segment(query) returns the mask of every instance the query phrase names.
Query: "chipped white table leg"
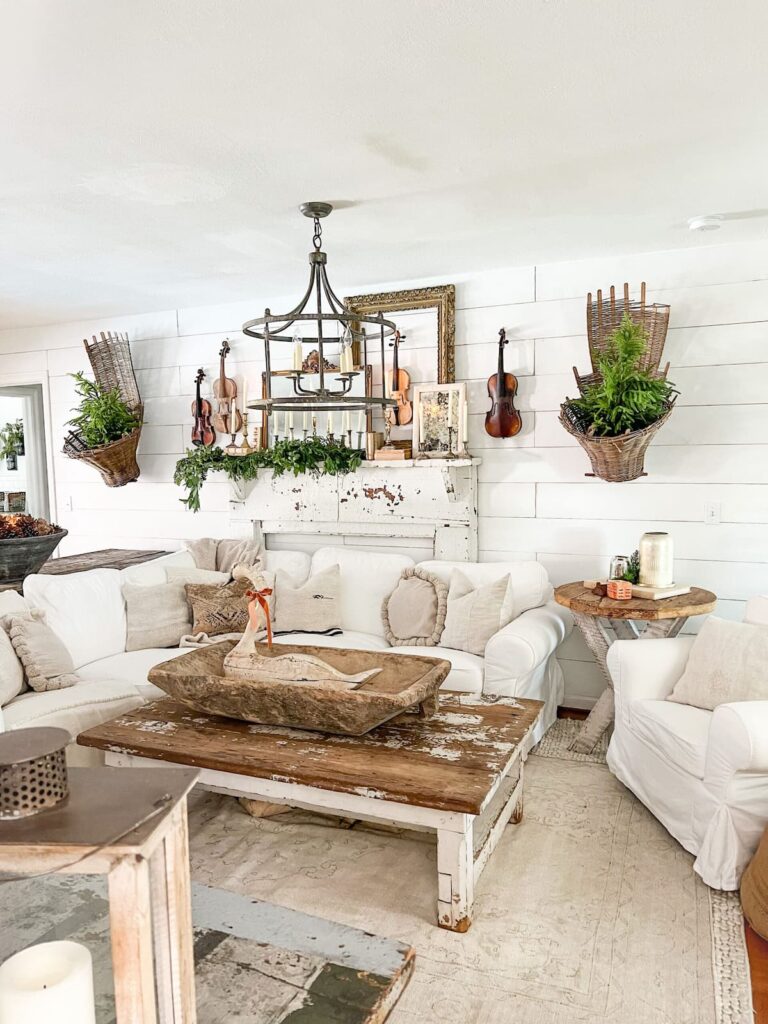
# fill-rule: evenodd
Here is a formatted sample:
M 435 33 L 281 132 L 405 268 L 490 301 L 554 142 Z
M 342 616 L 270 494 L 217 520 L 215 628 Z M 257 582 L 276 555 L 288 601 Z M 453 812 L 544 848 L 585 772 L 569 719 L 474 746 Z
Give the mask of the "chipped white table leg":
M 443 828 L 437 829 L 438 907 L 438 923 L 440 927 L 457 932 L 466 932 L 471 925 L 474 896 L 474 872 L 473 829 L 474 815 L 458 815 L 460 832 Z

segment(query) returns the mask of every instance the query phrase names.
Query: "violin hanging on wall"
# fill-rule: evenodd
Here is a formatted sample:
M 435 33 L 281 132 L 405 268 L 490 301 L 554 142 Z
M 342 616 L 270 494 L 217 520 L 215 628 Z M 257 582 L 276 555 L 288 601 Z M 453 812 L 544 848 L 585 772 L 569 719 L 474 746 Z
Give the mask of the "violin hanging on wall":
M 391 347 L 393 347 L 393 362 L 390 381 L 390 397 L 397 401 L 397 406 L 389 408 L 390 425 L 397 426 L 403 426 L 408 424 L 412 421 L 413 415 L 412 403 L 408 398 L 408 392 L 411 385 L 411 380 L 408 372 L 399 368 L 399 347 L 405 336 L 396 330 Z
M 485 419 L 485 430 L 490 436 L 498 438 L 512 437 L 518 434 L 522 426 L 522 420 L 514 405 L 514 400 L 517 392 L 518 382 L 514 374 L 506 373 L 504 367 L 504 346 L 509 343 L 504 328 L 499 331 L 498 371 L 488 379 L 488 394 L 493 404 Z
M 201 446 L 211 446 L 215 443 L 216 435 L 211 422 L 212 407 L 210 401 L 201 397 L 201 384 L 205 377 L 204 371 L 201 367 L 197 373 L 195 380 L 196 388 L 196 397 L 192 403 L 191 408 L 194 418 L 194 424 L 191 435 L 192 445 Z
M 217 410 L 212 419 L 213 428 L 221 434 L 228 434 L 239 433 L 242 427 L 242 416 L 235 406 L 234 417 L 232 412 L 238 392 L 236 380 L 225 375 L 225 360 L 231 349 L 228 339 L 224 339 L 219 353 L 220 361 L 220 375 L 214 382 L 213 389 L 214 396 L 217 400 Z

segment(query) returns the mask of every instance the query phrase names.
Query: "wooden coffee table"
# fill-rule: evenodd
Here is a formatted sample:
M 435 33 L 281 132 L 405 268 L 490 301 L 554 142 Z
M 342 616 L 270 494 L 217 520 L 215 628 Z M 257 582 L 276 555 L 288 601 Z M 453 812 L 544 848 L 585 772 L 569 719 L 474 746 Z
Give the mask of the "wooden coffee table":
M 518 823 L 522 818 L 523 766 L 532 742 L 532 731 L 543 705 L 540 701 L 442 693 L 438 713 L 429 720 L 406 714 L 360 737 L 339 736 L 275 726 L 260 726 L 191 711 L 170 698 L 156 701 L 80 734 L 78 743 L 104 750 L 108 765 L 130 767 L 162 762 L 200 768 L 198 784 L 216 792 L 437 833 L 438 925 L 462 933 L 471 925 L 475 884 L 509 822 Z

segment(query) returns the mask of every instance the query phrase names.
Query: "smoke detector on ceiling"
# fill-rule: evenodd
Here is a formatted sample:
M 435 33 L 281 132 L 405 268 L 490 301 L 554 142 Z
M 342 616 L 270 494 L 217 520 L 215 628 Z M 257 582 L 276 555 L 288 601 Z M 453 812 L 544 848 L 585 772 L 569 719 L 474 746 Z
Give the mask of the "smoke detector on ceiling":
M 705 216 L 699 216 L 688 219 L 689 230 L 699 232 L 712 231 L 720 229 L 723 218 L 719 215 L 709 215 Z

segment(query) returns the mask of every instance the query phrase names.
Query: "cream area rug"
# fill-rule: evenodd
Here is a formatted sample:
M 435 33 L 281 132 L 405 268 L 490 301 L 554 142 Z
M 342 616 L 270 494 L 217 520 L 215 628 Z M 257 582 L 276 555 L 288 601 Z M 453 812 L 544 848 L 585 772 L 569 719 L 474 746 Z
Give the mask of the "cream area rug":
M 270 819 L 250 819 L 233 798 L 195 793 L 189 805 L 193 879 L 204 884 L 226 888 L 410 943 L 417 951 L 415 975 L 390 1020 L 395 1024 L 730 1024 L 752 1024 L 751 996 L 738 897 L 711 893 L 692 871 L 692 859 L 606 768 L 602 751 L 578 761 L 567 752 L 568 743 L 579 722 L 559 722 L 528 761 L 524 822 L 509 827 L 480 879 L 471 930 L 461 936 L 436 928 L 436 847 L 429 835 L 357 826 L 298 811 Z

